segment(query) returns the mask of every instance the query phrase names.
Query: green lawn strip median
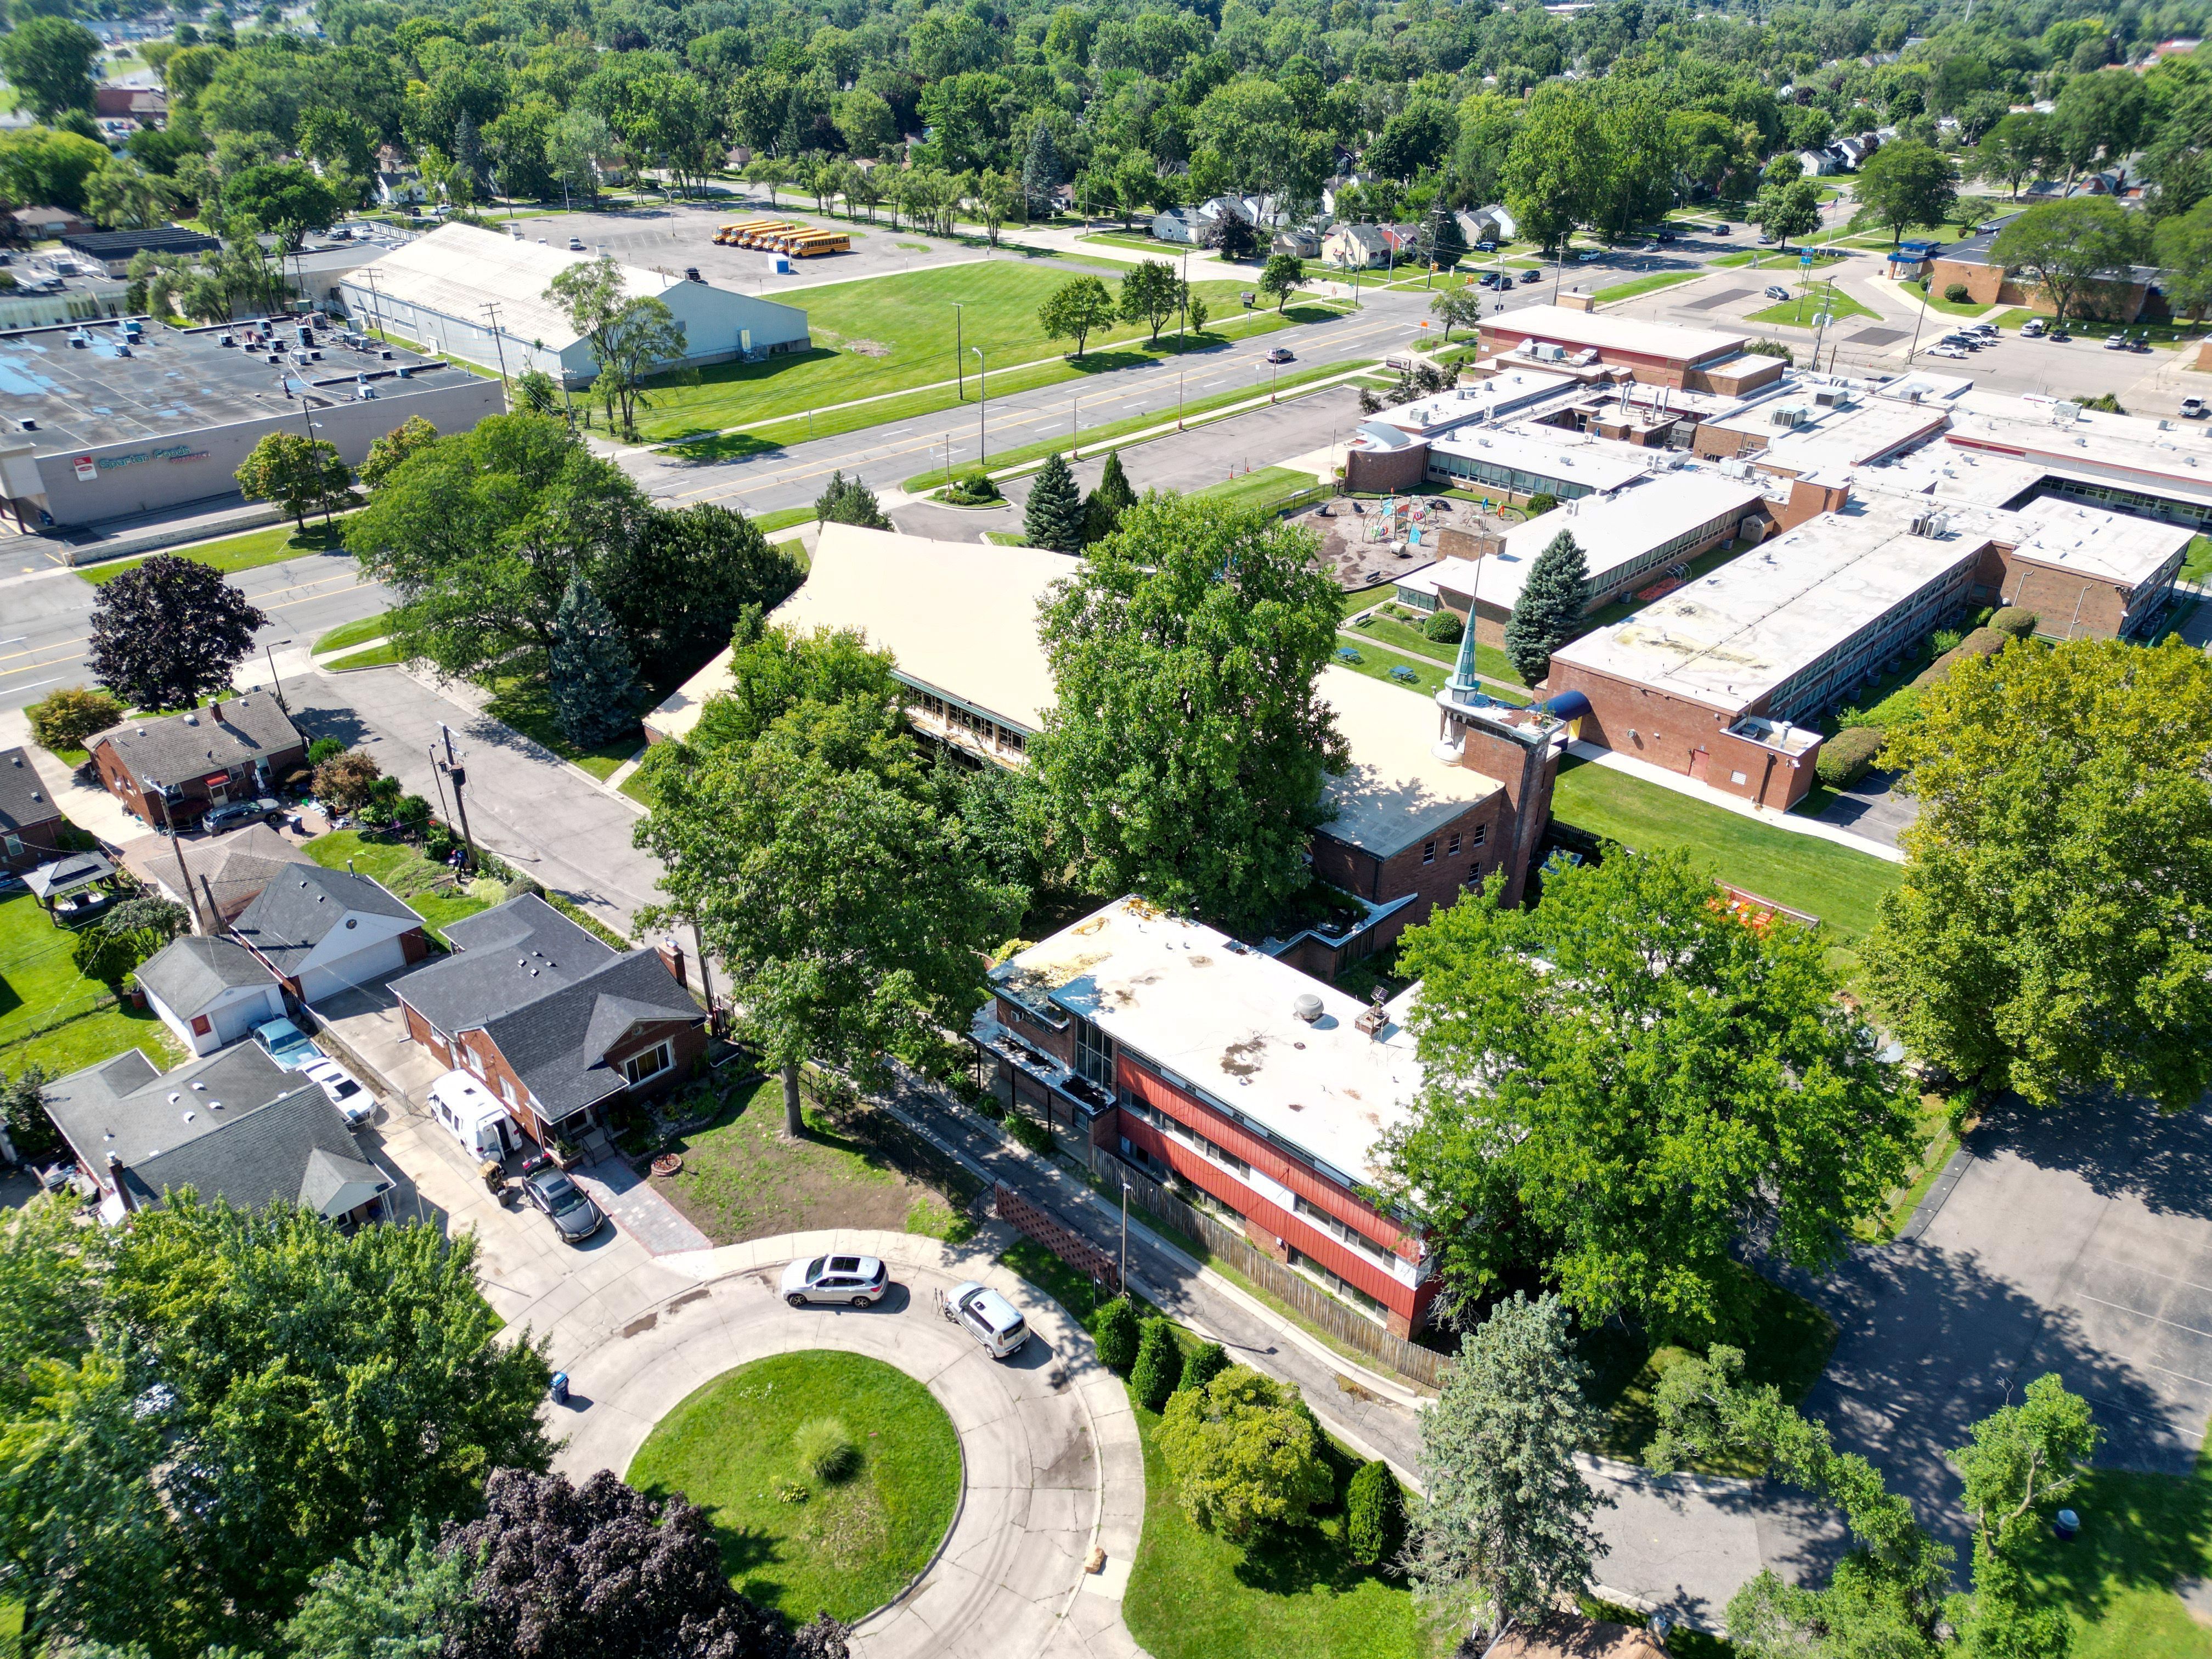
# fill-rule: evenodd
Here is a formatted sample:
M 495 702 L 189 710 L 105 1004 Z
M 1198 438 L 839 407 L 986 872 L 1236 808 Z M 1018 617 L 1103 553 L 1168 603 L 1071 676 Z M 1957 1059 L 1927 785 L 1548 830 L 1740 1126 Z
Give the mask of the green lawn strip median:
M 343 553 L 343 521 L 342 518 L 331 527 L 313 523 L 303 534 L 287 523 L 216 540 L 166 550 L 161 552 L 208 565 L 223 574 L 234 574 L 296 558 Z M 143 564 L 152 553 L 77 567 L 76 573 L 90 584 L 102 585 Z
M 959 1506 L 963 1466 L 957 1433 L 926 1384 L 884 1361 L 854 1353 L 817 1349 L 771 1356 L 726 1370 L 681 1401 L 653 1427 L 625 1472 L 630 1484 L 656 1496 L 678 1492 L 705 1509 L 722 1545 L 724 1569 L 740 1594 L 800 1626 L 824 1610 L 841 1620 L 854 1621 L 891 1599 L 928 1565 Z M 809 1463 L 803 1431 L 833 1433 L 844 1443 L 844 1465 L 833 1474 Z
M 1708 263 L 1711 268 L 1768 270 L 1787 267 L 1794 269 L 1825 269 L 1840 262 L 1844 256 L 1829 253 L 1817 253 L 1809 267 L 1804 266 L 1798 250 L 1782 251 L 1746 250 L 1722 256 Z
M 311 655 L 321 656 L 384 638 L 392 630 L 393 618 L 391 612 L 380 612 L 330 629 L 317 638 L 311 647 Z
M 1416 626 L 1400 618 L 1379 613 L 1356 624 L 1356 632 L 1403 650 L 1451 665 L 1455 664 L 1460 647 L 1431 641 Z M 1488 678 L 1506 680 L 1515 686 L 1525 688 L 1525 681 L 1502 649 L 1478 641 L 1476 647 L 1476 672 Z
M 419 847 L 380 832 L 340 830 L 307 841 L 301 850 L 325 868 L 349 869 L 378 881 L 422 917 L 428 932 L 443 944 L 442 927 L 491 907 L 502 897 L 498 884 L 479 878 L 464 890 L 448 867 L 428 860 Z
M 1645 294 L 1661 290 L 1693 280 L 1706 274 L 1704 270 L 1656 272 L 1596 291 L 1592 297 L 1595 303 L 1602 304 L 1629 300 Z
M 1153 411 L 1082 429 L 1072 436 L 1047 439 L 992 453 L 988 465 L 995 475 L 1045 459 L 1050 453 L 1068 453 L 1071 445 L 1087 451 L 1129 434 L 1164 427 L 1162 436 L 1174 436 L 1175 416 L 1168 411 Z M 1186 429 L 1203 416 L 1264 395 L 1269 388 L 1264 384 L 1191 400 L 1183 406 L 1182 420 Z M 1340 362 L 1305 367 L 1279 377 L 1273 383 L 1274 392 L 1282 396 L 1350 373 L 1360 364 Z M 900 487 L 912 495 L 941 488 L 946 479 L 942 465 L 905 478 Z M 964 463 L 955 472 L 969 470 Z
M 755 526 L 765 535 L 770 535 L 777 531 L 814 523 L 817 515 L 812 505 L 781 509 L 763 514 L 750 515 Z
M 1103 232 L 1079 235 L 1079 241 L 1125 248 L 1171 258 L 1178 256 L 1180 248 L 1134 233 Z
M 2029 307 L 2014 307 L 2003 311 L 1990 320 L 2001 329 L 2017 329 L 2031 319 L 2041 316 L 2048 322 L 2048 317 Z
M 362 650 L 351 653 L 318 665 L 327 672 L 339 672 L 400 665 L 405 659 L 397 645 L 387 640 Z
M 1825 310 L 1834 322 L 1859 317 L 1881 320 L 1881 314 L 1838 290 L 1832 294 L 1824 289 L 1812 289 L 1752 313 L 1745 320 L 1750 323 L 1771 326 L 1791 325 L 1804 328 L 1815 327 L 1814 318 Z
M 1060 356 L 1063 346 L 1045 338 L 1036 320 L 1038 306 L 1070 279 L 1066 274 L 1019 259 L 922 270 L 798 290 L 788 301 L 805 312 L 815 346 L 759 362 L 716 365 L 702 369 L 696 385 L 659 385 L 641 430 L 650 441 L 675 443 L 889 392 L 918 389 L 972 373 L 980 349 L 989 374 Z M 1193 284 L 1216 319 L 1236 315 L 1249 282 L 1214 280 Z M 1101 349 L 1144 341 L 1151 331 L 1144 325 L 1117 324 L 1091 337 L 1091 345 Z
M 1817 915 L 1842 946 L 1856 946 L 1873 925 L 1880 901 L 1902 881 L 1900 866 L 1812 836 L 1774 827 L 1604 765 L 1570 757 L 1562 763 L 1552 805 L 1554 817 L 1568 824 L 1640 851 L 1680 847 L 1719 878 L 1775 902 Z

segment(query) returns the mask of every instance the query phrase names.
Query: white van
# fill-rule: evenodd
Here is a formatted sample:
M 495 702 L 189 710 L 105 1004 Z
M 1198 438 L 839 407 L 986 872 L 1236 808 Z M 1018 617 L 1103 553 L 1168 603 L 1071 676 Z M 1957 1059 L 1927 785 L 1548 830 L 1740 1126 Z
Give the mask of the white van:
M 501 1161 L 515 1148 L 516 1134 L 511 1120 L 498 1101 L 474 1077 L 457 1069 L 444 1073 L 429 1087 L 428 1100 L 434 1116 L 481 1159 Z
M 965 1329 L 993 1358 L 1004 1360 L 1021 1350 L 1030 1334 L 1023 1316 L 1004 1295 L 977 1282 L 969 1281 L 939 1295 L 939 1306 L 944 1316 Z

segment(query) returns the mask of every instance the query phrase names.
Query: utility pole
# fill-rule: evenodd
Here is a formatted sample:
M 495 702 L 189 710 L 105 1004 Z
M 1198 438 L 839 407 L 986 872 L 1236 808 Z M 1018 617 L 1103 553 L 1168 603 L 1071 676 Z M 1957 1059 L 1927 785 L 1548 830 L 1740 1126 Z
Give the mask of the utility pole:
M 434 788 L 437 793 L 440 817 L 450 823 L 453 817 L 447 806 L 440 763 L 435 746 L 431 745 L 426 750 L 433 763 Z
M 158 780 L 149 778 L 146 782 L 149 793 L 147 798 L 149 803 L 157 799 L 161 799 L 163 824 L 170 830 L 170 838 L 179 876 L 179 884 L 196 933 L 211 934 L 216 929 L 216 916 L 210 912 L 204 927 L 199 905 L 185 860 L 181 837 L 168 811 L 165 794 L 160 793 L 163 787 Z
M 504 362 L 503 343 L 498 319 L 498 306 L 496 302 L 485 302 L 481 308 L 487 314 L 499 362 L 504 398 L 508 390 L 507 375 Z
M 464 795 L 466 769 L 457 763 L 451 727 L 441 721 L 441 730 L 446 751 L 446 768 L 453 789 L 453 800 L 468 854 L 469 866 L 473 869 L 478 866 L 479 860 L 468 823 Z
M 272 691 L 282 712 L 289 715 L 289 710 L 282 690 L 281 682 L 273 664 L 273 644 L 282 643 L 289 646 L 294 642 L 290 638 L 276 641 L 264 641 L 264 655 L 270 670 Z
M 713 1030 L 714 1011 L 709 963 L 699 924 L 694 917 L 690 924 L 699 968 L 702 991 L 709 1014 L 709 1030 Z

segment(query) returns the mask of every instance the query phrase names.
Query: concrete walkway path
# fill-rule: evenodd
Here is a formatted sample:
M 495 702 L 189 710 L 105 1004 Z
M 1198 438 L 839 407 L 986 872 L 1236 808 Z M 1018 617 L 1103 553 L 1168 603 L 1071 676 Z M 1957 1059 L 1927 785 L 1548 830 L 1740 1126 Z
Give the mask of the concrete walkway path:
M 1145 1492 L 1141 1446 L 1124 1385 L 1098 1364 L 1091 1341 L 1054 1304 L 991 1259 L 1012 1237 L 996 1224 L 965 1247 L 905 1234 L 854 1230 L 784 1235 L 659 1261 L 654 1279 L 664 1292 L 652 1305 L 610 1310 L 603 1302 L 584 1302 L 550 1328 L 552 1362 L 571 1376 L 570 1402 L 546 1407 L 553 1432 L 566 1434 L 555 1468 L 578 1480 L 603 1468 L 623 1474 L 659 1419 L 696 1389 L 735 1367 L 778 1353 L 818 1347 L 861 1353 L 896 1366 L 925 1383 L 958 1431 L 963 1459 L 961 1504 L 939 1553 L 902 1595 L 858 1623 L 852 1646 L 865 1659 L 1136 1659 L 1140 1653 L 1121 1619 L 1121 1600 L 1143 1526 Z M 874 1310 L 789 1309 L 775 1292 L 776 1275 L 787 1261 L 836 1250 L 877 1255 L 890 1263 L 896 1290 Z M 1009 1361 L 995 1362 L 936 1310 L 936 1293 L 970 1278 L 994 1285 L 1025 1312 L 1034 1335 Z M 1105 1553 L 1101 1572 L 1085 1571 L 1093 1547 Z

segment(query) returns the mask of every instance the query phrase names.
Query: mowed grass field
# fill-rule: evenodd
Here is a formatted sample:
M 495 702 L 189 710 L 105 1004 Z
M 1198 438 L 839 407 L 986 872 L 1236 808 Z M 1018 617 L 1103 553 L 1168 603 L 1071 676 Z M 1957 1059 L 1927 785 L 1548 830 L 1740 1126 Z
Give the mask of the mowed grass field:
M 757 364 L 717 365 L 702 370 L 698 385 L 658 387 L 639 431 L 648 440 L 665 441 L 955 379 L 956 361 L 972 384 L 981 347 L 988 373 L 1064 356 L 1073 343 L 1047 340 L 1036 319 L 1038 306 L 1075 275 L 1008 260 L 957 265 L 798 290 L 786 301 L 806 310 L 815 349 Z M 1216 325 L 1243 313 L 1238 295 L 1255 289 L 1256 273 L 1246 279 L 1193 283 Z M 1146 343 L 1146 326 L 1118 324 L 1086 342 L 1087 368 L 1095 371 L 1133 360 L 1102 348 Z M 1162 342 L 1174 332 L 1171 319 Z

